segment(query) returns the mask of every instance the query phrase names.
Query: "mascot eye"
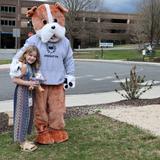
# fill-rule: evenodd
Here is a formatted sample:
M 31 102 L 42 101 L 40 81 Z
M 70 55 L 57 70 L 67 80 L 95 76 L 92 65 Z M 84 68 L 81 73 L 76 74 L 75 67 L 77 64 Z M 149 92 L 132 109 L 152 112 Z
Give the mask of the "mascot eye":
M 57 19 L 54 19 L 54 22 L 57 22 Z
M 47 21 L 45 20 L 43 20 L 43 24 L 47 24 Z

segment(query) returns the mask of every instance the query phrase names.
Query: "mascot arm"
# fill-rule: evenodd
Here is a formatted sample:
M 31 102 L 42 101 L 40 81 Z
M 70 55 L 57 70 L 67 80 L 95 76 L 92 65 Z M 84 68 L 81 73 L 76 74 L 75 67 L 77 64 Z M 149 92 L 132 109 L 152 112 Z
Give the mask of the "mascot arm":
M 22 64 L 19 60 L 19 59 L 23 54 L 28 46 L 33 45 L 34 45 L 31 40 L 27 39 L 24 45 L 16 54 L 13 58 L 10 66 L 10 73 L 9 73 L 11 77 L 11 78 L 16 77 L 20 77 L 22 75 L 21 70 Z
M 74 76 L 75 68 L 73 56 L 73 52 L 70 45 L 68 47 L 67 54 L 64 60 L 64 64 L 66 72 L 67 75 L 71 75 Z
M 73 56 L 73 52 L 70 46 L 68 48 L 68 52 L 66 58 L 64 59 L 64 63 L 66 71 L 66 74 L 64 82 L 64 89 L 66 90 L 70 88 L 74 88 L 75 86 L 75 76 L 74 78 L 75 66 Z

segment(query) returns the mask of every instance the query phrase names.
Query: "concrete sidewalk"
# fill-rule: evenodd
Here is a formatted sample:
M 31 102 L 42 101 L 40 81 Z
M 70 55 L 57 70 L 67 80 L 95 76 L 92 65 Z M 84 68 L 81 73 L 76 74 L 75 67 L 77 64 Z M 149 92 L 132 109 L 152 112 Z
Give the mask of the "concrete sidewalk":
M 100 114 L 101 114 L 116 120 L 127 123 L 142 129 L 147 131 L 156 136 L 160 136 L 160 105 L 148 105 L 146 106 L 132 106 L 128 107 L 120 106 L 116 108 L 101 109 L 100 112 L 101 110 Z
M 119 95 L 119 94 L 114 91 L 110 92 L 98 93 L 88 94 L 70 95 L 66 95 L 66 106 L 68 107 L 81 106 L 90 105 L 103 104 L 113 102 L 119 101 L 123 99 L 125 99 Z M 153 88 L 142 95 L 141 98 L 145 98 L 149 99 L 156 98 L 160 97 L 160 86 L 153 86 Z M 8 100 L 6 101 L 0 101 L 0 112 L 13 111 L 13 100 Z

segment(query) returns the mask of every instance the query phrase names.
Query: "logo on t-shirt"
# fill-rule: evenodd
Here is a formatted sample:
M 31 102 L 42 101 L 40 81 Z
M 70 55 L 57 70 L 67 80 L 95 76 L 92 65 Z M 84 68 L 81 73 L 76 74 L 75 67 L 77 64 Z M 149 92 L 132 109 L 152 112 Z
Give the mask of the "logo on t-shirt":
M 58 58 L 58 55 L 55 54 L 56 50 L 56 45 L 55 47 L 54 43 L 47 43 L 46 46 L 47 50 L 47 54 L 43 55 L 46 57 L 51 57 Z
M 54 43 L 47 43 L 47 49 L 48 53 L 53 54 L 56 50 L 56 45 L 55 47 Z

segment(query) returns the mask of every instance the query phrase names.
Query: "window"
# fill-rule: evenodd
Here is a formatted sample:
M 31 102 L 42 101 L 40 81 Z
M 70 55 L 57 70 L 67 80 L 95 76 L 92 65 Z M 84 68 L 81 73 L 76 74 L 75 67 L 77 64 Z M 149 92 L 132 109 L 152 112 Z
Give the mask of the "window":
M 127 19 L 111 19 L 111 22 L 114 23 L 127 23 Z
M 12 6 L 1 6 L 1 10 L 0 8 L 1 12 L 8 13 L 15 13 L 16 11 L 16 7 Z
M 9 26 L 15 26 L 15 21 L 11 20 L 7 21 L 9 22 Z
M 8 12 L 8 8 L 9 7 L 5 6 L 5 10 L 3 11 Z
M 9 7 L 9 12 L 10 12 L 14 13 L 15 11 L 15 7 Z
M 12 7 L 9 7 L 9 12 L 12 12 Z
M 1 12 L 4 12 L 5 8 L 4 6 L 1 6 Z
M 5 26 L 7 26 L 9 21 L 7 20 L 5 20 L 4 23 Z
M 15 26 L 15 21 L 13 20 L 11 20 L 11 26 Z
M 12 24 L 12 21 L 9 21 L 9 26 L 13 25 Z
M 113 29 L 109 32 L 112 33 L 126 33 L 126 30 L 121 30 L 119 29 L 115 30 L 117 29 Z
M 1 20 L 1 25 L 4 26 L 15 26 L 15 20 Z
M 1 25 L 4 25 L 4 20 L 1 20 Z

